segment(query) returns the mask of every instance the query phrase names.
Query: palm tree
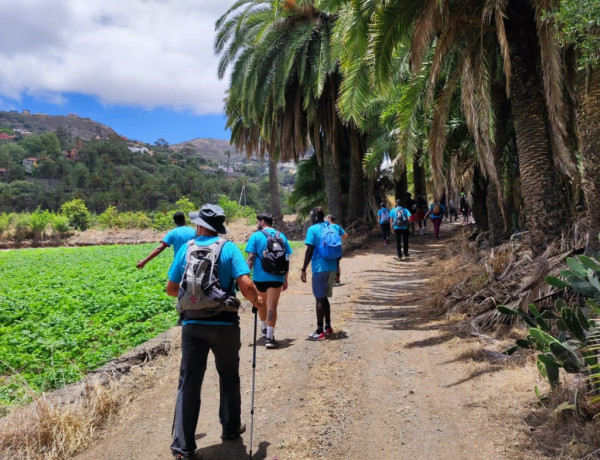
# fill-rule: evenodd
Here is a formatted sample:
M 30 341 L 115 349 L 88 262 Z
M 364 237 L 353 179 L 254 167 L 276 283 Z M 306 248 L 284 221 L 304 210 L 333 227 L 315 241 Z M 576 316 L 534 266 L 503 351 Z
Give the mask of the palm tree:
M 341 152 L 338 142 L 343 130 L 343 125 L 337 114 L 335 106 L 339 83 L 336 61 L 332 60 L 331 46 L 334 16 L 317 11 L 312 1 L 295 2 L 257 1 L 241 0 L 217 21 L 217 35 L 215 49 L 222 54 L 218 76 L 223 77 L 228 65 L 235 62 L 232 72 L 228 104 L 239 104 L 236 122 L 252 132 L 250 148 L 266 150 L 282 159 L 297 159 L 313 149 L 324 169 L 329 210 L 345 222 L 345 215 L 342 203 L 341 172 Z
M 600 250 L 600 241 L 598 237 L 600 230 L 600 194 L 598 188 L 600 176 L 600 43 L 598 39 L 599 27 L 597 19 L 600 15 L 600 3 L 594 0 L 565 0 L 560 2 L 558 9 L 554 11 L 553 17 L 555 21 L 558 38 L 560 43 L 568 47 L 573 47 L 578 56 L 577 63 L 583 71 L 579 100 L 577 130 L 583 170 L 583 189 L 587 205 L 590 224 L 590 244 L 595 250 Z
M 561 63 L 543 15 L 543 2 L 501 1 L 463 1 L 439 2 L 435 0 L 420 2 L 417 7 L 406 11 L 404 0 L 398 0 L 384 4 L 375 15 L 373 38 L 376 76 L 389 79 L 390 62 L 395 48 L 408 29 L 411 34 L 411 65 L 413 72 L 421 72 L 423 59 L 433 44 L 429 92 L 430 98 L 434 96 L 441 75 L 448 71 L 448 63 L 455 62 L 459 77 L 463 112 L 487 173 L 492 180 L 497 181 L 492 153 L 493 137 L 493 114 L 490 85 L 493 80 L 490 70 L 491 57 L 490 46 L 500 51 L 510 94 L 519 154 L 520 174 L 525 198 L 525 206 L 534 249 L 539 252 L 547 242 L 558 237 L 566 227 L 569 215 L 566 200 L 560 187 L 561 175 L 558 170 L 565 174 L 573 173 L 573 161 L 565 147 L 564 108 L 561 91 Z M 437 159 L 443 150 L 443 142 L 438 142 L 430 152 L 435 180 L 439 182 L 441 170 Z M 437 98 L 438 127 L 445 118 L 443 114 L 450 96 Z M 444 134 L 441 128 L 432 127 L 431 132 Z M 496 40 L 489 39 L 491 33 L 496 36 Z M 455 91 L 450 84 L 447 92 Z M 454 79 L 451 73 L 447 83 Z

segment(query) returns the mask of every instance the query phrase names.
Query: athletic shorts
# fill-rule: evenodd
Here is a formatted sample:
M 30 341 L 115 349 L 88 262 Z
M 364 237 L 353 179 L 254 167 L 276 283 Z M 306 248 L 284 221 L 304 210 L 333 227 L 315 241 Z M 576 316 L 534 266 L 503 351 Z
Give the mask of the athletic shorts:
M 259 292 L 265 292 L 270 288 L 279 288 L 283 286 L 283 282 L 273 281 L 266 281 L 264 282 L 254 281 L 254 283 L 256 287 Z
M 329 271 L 325 272 L 312 273 L 312 288 L 314 297 L 318 299 L 332 296 L 334 282 L 336 275 L 336 271 Z
M 415 216 L 415 221 L 423 221 L 425 216 L 426 212 L 425 210 L 417 210 Z

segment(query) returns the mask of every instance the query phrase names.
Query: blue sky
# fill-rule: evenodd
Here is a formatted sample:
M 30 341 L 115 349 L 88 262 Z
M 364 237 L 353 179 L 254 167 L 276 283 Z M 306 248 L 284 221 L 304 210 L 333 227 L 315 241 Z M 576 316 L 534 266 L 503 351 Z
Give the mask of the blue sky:
M 200 137 L 229 139 L 222 110 L 228 79 L 218 80 L 217 73 L 218 58 L 213 51 L 215 21 L 233 4 L 233 0 L 3 0 L 3 25 L 0 29 L 0 110 L 28 110 L 53 115 L 76 113 L 107 125 L 126 137 L 151 143 L 162 137 L 172 144 Z

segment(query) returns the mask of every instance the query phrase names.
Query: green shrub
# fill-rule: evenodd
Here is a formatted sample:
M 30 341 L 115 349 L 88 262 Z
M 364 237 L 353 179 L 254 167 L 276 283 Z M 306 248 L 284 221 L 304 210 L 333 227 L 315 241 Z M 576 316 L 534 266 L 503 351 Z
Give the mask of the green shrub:
M 61 213 L 66 216 L 69 220 L 70 225 L 77 229 L 84 231 L 89 227 L 92 221 L 92 217 L 87 208 L 84 201 L 81 199 L 75 199 L 65 203 L 61 207 Z
M 98 221 L 100 225 L 103 229 L 113 228 L 118 227 L 119 215 L 117 209 L 111 205 L 103 213 L 98 216 Z
M 188 197 L 184 196 L 182 198 L 178 200 L 175 204 L 176 208 L 176 211 L 179 211 L 183 212 L 187 219 L 190 212 L 197 211 L 198 207 L 191 201 L 190 201 Z
M 68 218 L 64 216 L 56 213 L 53 217 L 51 224 L 53 230 L 60 235 L 67 233 L 69 229 L 69 222 Z
M 156 212 L 152 219 L 152 228 L 158 231 L 166 231 L 174 227 L 173 217 L 172 219 L 173 212 L 167 211 L 161 212 Z
M 53 215 L 48 210 L 42 211 L 38 208 L 35 212 L 30 215 L 30 228 L 33 233 L 35 238 L 38 239 L 42 237 L 47 228 L 53 220 Z
M 30 220 L 30 214 L 21 213 L 15 215 L 14 224 L 14 240 L 21 241 L 25 239 L 29 239 L 33 237 Z
M 12 214 L 4 213 L 0 213 L 0 236 L 1 236 L 9 230 L 13 216 Z
M 145 213 L 141 212 L 126 212 L 118 215 L 118 228 L 134 228 L 143 229 L 152 227 L 152 221 Z
M 251 208 L 252 207 L 239 205 L 237 202 L 230 200 L 224 195 L 219 198 L 218 204 L 224 211 L 226 218 L 227 223 L 240 218 L 254 219 L 256 215 L 256 211 Z

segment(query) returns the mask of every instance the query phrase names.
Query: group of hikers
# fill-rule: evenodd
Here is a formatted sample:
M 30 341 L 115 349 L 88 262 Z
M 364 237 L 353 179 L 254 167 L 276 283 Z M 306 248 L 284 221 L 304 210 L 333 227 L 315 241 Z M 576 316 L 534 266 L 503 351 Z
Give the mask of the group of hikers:
M 238 310 L 241 302 L 235 296 L 235 286 L 253 306 L 253 311 L 260 320 L 261 334 L 267 349 L 278 348 L 274 333 L 277 317 L 277 308 L 281 293 L 288 288 L 289 260 L 292 250 L 286 236 L 274 228 L 271 214 L 261 213 L 256 216 L 258 226 L 246 245 L 247 260 L 234 243 L 219 236 L 227 233 L 224 210 L 217 205 L 205 204 L 200 211 L 189 213 L 190 221 L 196 226 L 195 230 L 186 225 L 184 213 L 176 212 L 173 217 L 176 227 L 165 235 L 158 247 L 136 265 L 140 269 L 169 246 L 174 246 L 174 259 L 169 270 L 166 291 L 168 295 L 177 298 L 177 309 L 180 314 L 182 354 L 173 428 L 173 439 L 171 450 L 176 459 L 191 458 L 196 448 L 195 434 L 201 403 L 201 389 L 209 351 L 213 352 L 220 383 L 220 402 L 219 417 L 222 428 L 221 438 L 226 441 L 239 437 L 247 428 L 241 421 L 241 405 L 239 368 L 240 332 Z M 301 282 L 307 283 L 307 267 L 312 266 L 312 290 L 316 304 L 317 329 L 308 335 L 308 340 L 321 341 L 333 334 L 330 301 L 334 284 L 340 282 L 341 241 L 348 236 L 332 215 L 326 217 L 322 207 L 316 207 L 310 213 L 311 223 L 306 236 L 306 251 L 301 271 Z
M 393 208 L 389 209 L 383 200 L 377 213 L 377 221 L 382 233 L 384 246 L 388 244 L 392 230 L 395 235 L 397 254 L 397 260 L 409 257 L 409 235 L 415 236 L 418 225 L 420 235 L 424 235 L 426 231 L 427 219 L 431 220 L 433 227 L 434 238 L 439 239 L 441 222 L 444 218 L 458 220 L 458 212 L 452 200 L 448 200 L 448 206 L 439 199 L 428 205 L 426 198 L 417 190 L 416 199 L 413 199 L 411 193 L 407 193 L 405 201 L 397 199 Z M 470 210 L 464 191 L 461 191 L 460 200 L 460 209 L 463 214 L 463 221 L 468 222 Z
M 241 302 L 235 296 L 236 287 L 253 306 L 255 329 L 259 318 L 261 335 L 266 349 L 273 349 L 279 346 L 274 333 L 277 320 L 277 309 L 281 294 L 288 288 L 289 259 L 293 251 L 285 234 L 273 227 L 273 217 L 267 213 L 259 213 L 256 217 L 258 225 L 245 246 L 246 258 L 234 243 L 220 236 L 228 233 L 223 208 L 207 203 L 200 211 L 188 213 L 194 229 L 186 225 L 185 215 L 177 211 L 173 216 L 176 227 L 167 233 L 154 250 L 136 265 L 139 270 L 168 247 L 173 246 L 174 259 L 168 271 L 166 293 L 177 299 L 177 309 L 180 314 L 182 356 L 173 427 L 172 454 L 177 459 L 193 457 L 196 447 L 195 433 L 201 404 L 201 391 L 209 350 L 213 352 L 220 383 L 220 404 L 219 415 L 223 440 L 236 439 L 247 429 L 241 419 L 241 405 L 239 369 L 240 331 L 238 311 Z M 307 268 L 311 266 L 311 281 L 316 313 L 316 330 L 308 335 L 308 340 L 321 341 L 333 334 L 330 299 L 335 284 L 340 282 L 340 262 L 342 255 L 342 239 L 349 237 L 331 214 L 326 216 L 322 206 L 310 211 L 311 224 L 306 231 L 306 250 L 300 272 L 301 282 L 307 283 Z M 415 235 L 417 223 L 421 234 L 425 234 L 427 218 L 432 221 L 435 239 L 439 238 L 440 225 L 444 216 L 452 218 L 452 202 L 447 213 L 445 204 L 436 201 L 429 206 L 424 196 L 418 191 L 414 201 L 409 193 L 405 202 L 397 199 L 395 208 L 389 209 L 383 201 L 376 215 L 383 235 L 384 245 L 388 245 L 392 229 L 396 236 L 397 258 L 401 260 L 409 256 L 409 234 Z

